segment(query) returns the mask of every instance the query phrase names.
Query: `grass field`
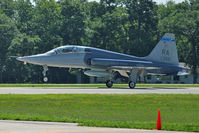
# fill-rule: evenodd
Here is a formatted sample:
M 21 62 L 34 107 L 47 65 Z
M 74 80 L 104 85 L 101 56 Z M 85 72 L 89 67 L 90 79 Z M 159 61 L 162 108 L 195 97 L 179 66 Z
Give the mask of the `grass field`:
M 155 129 L 156 126 L 157 112 L 159 108 L 161 110 L 162 126 L 162 130 L 194 131 L 199 131 L 199 95 L 191 95 L 169 94 L 165 95 L 161 94 L 143 94 L 121 95 L 109 95 L 97 94 L 93 95 L 85 94 L 57 94 L 35 95 L 13 95 L 8 94 L 4 95 L 0 95 L 0 119 L 25 120 L 46 121 L 69 122 L 77 122 L 81 125 L 88 126 L 117 127 L 128 128 Z
M 0 87 L 106 87 L 105 83 L 103 84 L 0 84 Z M 137 84 L 136 87 L 158 87 L 156 88 L 161 87 L 199 87 L 199 84 Z M 115 84 L 114 83 L 113 88 L 122 87 L 126 87 L 127 89 L 128 85 L 129 84 Z

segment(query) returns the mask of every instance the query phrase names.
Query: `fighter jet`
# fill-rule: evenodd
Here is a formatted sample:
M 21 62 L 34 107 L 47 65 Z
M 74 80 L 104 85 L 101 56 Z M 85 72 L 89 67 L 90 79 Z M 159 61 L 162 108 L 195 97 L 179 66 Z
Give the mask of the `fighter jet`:
M 181 66 L 179 66 L 179 62 L 177 53 L 175 35 L 171 33 L 166 33 L 148 56 L 144 57 L 138 57 L 111 51 L 101 49 L 92 47 L 80 46 L 71 45 L 63 46 L 53 49 L 52 50 L 42 54 L 33 55 L 29 56 L 17 57 L 17 60 L 24 62 L 24 64 L 29 63 L 43 66 L 44 70 L 43 72 L 44 78 L 44 82 L 48 82 L 48 78 L 46 77 L 46 73 L 48 69 L 48 66 L 53 67 L 75 68 L 79 68 L 83 69 L 85 74 L 89 76 L 100 77 L 104 77 L 106 80 L 106 87 L 111 88 L 113 84 L 113 80 L 117 72 L 122 76 L 129 78 L 129 87 L 133 89 L 136 85 L 136 81 L 138 76 L 155 75 L 184 75 L 188 74 L 187 72 L 188 68 Z

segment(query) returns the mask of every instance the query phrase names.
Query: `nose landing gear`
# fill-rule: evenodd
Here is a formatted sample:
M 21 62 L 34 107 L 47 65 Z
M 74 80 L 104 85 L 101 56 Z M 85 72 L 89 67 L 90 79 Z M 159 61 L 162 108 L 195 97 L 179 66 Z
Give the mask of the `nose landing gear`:
M 113 85 L 113 80 L 116 80 L 117 76 L 117 72 L 112 71 L 111 73 L 110 71 L 110 78 L 109 76 L 106 82 L 106 86 L 109 88 L 111 88 Z
M 43 80 L 44 82 L 48 82 L 48 77 L 47 79 L 46 72 L 48 71 L 48 67 L 47 66 L 43 66 L 43 72 L 42 72 L 44 77 Z

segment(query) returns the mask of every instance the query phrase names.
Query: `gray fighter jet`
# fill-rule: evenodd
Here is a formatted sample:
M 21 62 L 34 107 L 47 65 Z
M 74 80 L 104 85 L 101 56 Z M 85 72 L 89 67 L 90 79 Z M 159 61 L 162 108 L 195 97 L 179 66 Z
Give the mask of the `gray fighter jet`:
M 138 57 L 119 53 L 92 47 L 80 46 L 69 45 L 56 48 L 48 52 L 41 54 L 29 56 L 17 57 L 17 60 L 21 61 L 25 63 L 29 63 L 43 66 L 44 70 L 43 72 L 44 78 L 45 83 L 49 80 L 46 76 L 46 71 L 48 70 L 48 66 L 54 67 L 75 68 L 79 68 L 84 69 L 84 74 L 91 76 L 98 77 L 102 77 L 106 78 L 106 85 L 109 89 L 113 84 L 113 80 L 117 73 L 125 77 L 129 77 L 129 87 L 134 88 L 136 84 L 137 76 L 144 76 L 148 74 L 159 75 L 184 75 L 188 74 L 187 72 L 188 68 L 183 67 L 179 66 L 179 62 L 177 53 L 175 35 L 171 33 L 166 33 L 148 56 L 144 57 Z

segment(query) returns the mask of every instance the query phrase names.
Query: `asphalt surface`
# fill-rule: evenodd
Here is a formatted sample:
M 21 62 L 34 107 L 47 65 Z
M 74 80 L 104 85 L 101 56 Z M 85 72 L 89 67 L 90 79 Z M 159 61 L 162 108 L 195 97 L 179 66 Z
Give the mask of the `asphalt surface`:
M 0 87 L 0 94 L 141 94 L 145 93 L 162 94 L 199 94 L 199 88 L 195 87 L 183 88 L 137 88 L 133 89 L 125 88 L 114 88 L 110 89 L 106 88 L 95 88 L 97 87 L 83 88 L 77 87 L 69 88 L 57 87 L 59 88 L 53 87 Z
M 108 128 L 90 127 L 85 127 L 77 126 L 77 124 L 73 123 L 67 123 L 49 122 L 40 122 L 24 121 L 20 121 L 4 120 L 0 120 L 0 133 L 160 133 L 182 133 L 184 132 L 166 131 L 149 130 L 131 129 L 112 128 Z

